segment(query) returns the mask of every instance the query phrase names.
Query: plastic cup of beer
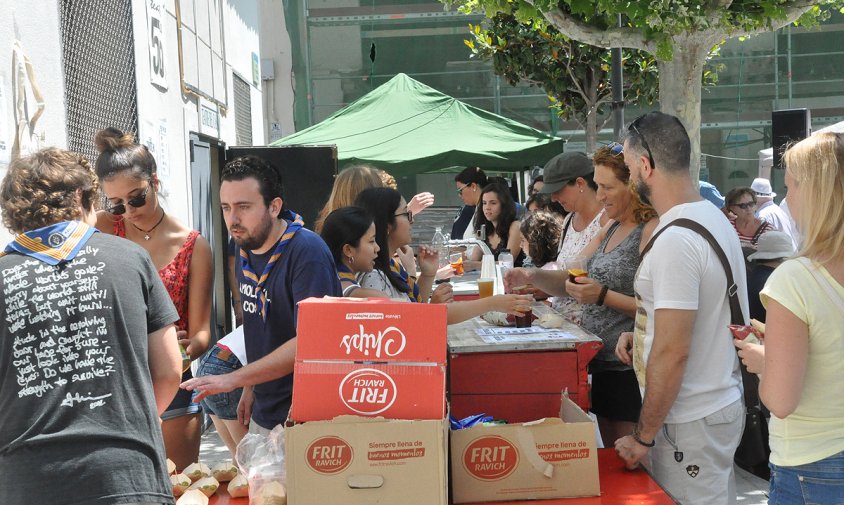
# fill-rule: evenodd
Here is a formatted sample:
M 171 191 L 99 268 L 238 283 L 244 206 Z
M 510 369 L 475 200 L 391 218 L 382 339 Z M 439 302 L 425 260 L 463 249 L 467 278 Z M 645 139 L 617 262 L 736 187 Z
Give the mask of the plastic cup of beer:
M 515 316 L 515 324 L 516 328 L 528 328 L 532 326 L 533 315 L 532 314 L 532 309 L 528 308 L 521 316 Z M 512 288 L 512 293 L 520 295 L 526 294 L 530 294 L 529 286 L 520 286 Z
M 588 275 L 587 268 L 587 257 L 573 257 L 565 259 L 565 265 L 571 282 L 576 283 L 576 278 L 586 276 Z
M 459 276 L 464 274 L 463 255 L 462 253 L 454 253 L 449 256 L 449 262 L 451 266 L 454 271 L 454 274 Z
M 490 278 L 479 278 L 477 282 L 479 295 L 479 298 L 484 298 L 493 296 L 494 286 L 494 279 Z

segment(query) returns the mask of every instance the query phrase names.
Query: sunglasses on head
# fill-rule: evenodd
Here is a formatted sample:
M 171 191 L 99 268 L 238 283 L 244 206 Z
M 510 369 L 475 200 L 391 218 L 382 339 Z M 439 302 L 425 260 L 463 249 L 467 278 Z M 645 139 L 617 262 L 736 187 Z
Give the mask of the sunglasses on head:
M 149 184 L 144 191 L 139 195 L 128 200 L 126 203 L 134 208 L 138 208 L 143 207 L 146 203 L 146 198 L 150 188 Z M 120 203 L 105 210 L 110 213 L 114 215 L 123 215 L 126 211 L 126 207 L 124 203 Z
M 631 123 L 628 128 L 628 132 L 632 132 L 640 138 L 642 145 L 647 152 L 649 161 L 651 165 L 651 168 L 655 168 L 655 164 L 653 156 L 648 143 L 646 139 L 639 129 L 638 125 L 644 117 L 644 115 L 638 118 Z
M 618 155 L 623 153 L 623 145 L 619 143 L 615 142 L 613 142 L 607 145 L 607 146 L 611 151 L 613 154 Z

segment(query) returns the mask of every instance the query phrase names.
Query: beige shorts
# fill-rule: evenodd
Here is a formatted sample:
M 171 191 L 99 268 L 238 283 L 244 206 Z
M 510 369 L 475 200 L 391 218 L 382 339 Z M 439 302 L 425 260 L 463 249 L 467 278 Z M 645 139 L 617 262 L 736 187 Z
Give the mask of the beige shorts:
M 700 420 L 677 424 L 665 424 L 655 439 L 656 445 L 649 452 L 650 461 L 646 465 L 654 479 L 681 505 L 708 505 L 735 504 L 737 499 L 733 458 L 741 438 L 745 421 L 743 400 L 739 400 Z

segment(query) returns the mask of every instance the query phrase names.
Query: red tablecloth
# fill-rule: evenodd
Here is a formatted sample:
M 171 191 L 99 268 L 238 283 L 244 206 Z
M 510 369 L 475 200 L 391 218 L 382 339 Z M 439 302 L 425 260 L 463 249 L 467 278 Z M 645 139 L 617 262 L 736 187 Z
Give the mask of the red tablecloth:
M 495 505 L 648 505 L 670 505 L 675 503 L 665 491 L 643 470 L 629 471 L 625 469 L 623 463 L 616 455 L 614 449 L 599 449 L 598 454 L 601 497 L 560 499 L 536 501 L 495 502 Z M 230 498 L 225 489 L 226 485 L 222 485 L 215 496 L 210 499 L 210 505 L 248 505 L 250 501 L 246 498 Z

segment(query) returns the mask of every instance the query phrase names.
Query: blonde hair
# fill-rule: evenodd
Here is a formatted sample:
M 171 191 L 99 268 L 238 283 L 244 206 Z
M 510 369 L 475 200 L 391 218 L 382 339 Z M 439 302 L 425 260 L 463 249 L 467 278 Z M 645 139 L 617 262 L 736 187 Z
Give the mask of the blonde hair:
M 798 193 L 799 203 L 797 223 L 803 238 L 803 242 L 798 253 L 823 264 L 840 257 L 844 253 L 844 209 L 844 136 L 839 133 L 823 133 L 813 135 L 795 144 L 785 152 L 786 171 L 794 178 L 795 183 L 788 191 Z
M 330 195 L 327 202 L 320 212 L 314 227 L 315 231 L 319 233 L 326 218 L 333 210 L 352 205 L 359 193 L 365 189 L 373 187 L 385 187 L 379 174 L 379 170 L 367 165 L 353 165 L 343 170 L 337 175 Z
M 393 189 L 397 189 L 397 182 L 395 178 L 390 174 L 383 170 L 377 169 L 378 174 L 384 186 Z
M 97 178 L 88 160 L 83 155 L 56 148 L 48 148 L 12 162 L 0 188 L 0 200 L 2 200 L 2 217 L 4 225 L 16 234 L 65 221 L 81 219 L 82 215 L 81 208 L 93 210 L 98 189 Z

